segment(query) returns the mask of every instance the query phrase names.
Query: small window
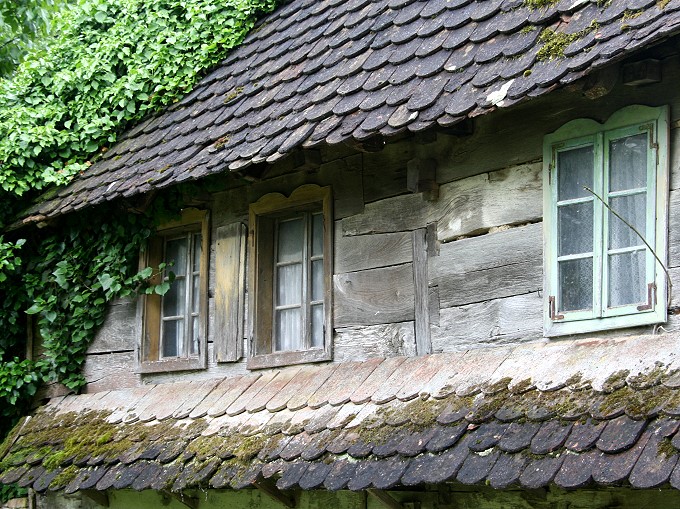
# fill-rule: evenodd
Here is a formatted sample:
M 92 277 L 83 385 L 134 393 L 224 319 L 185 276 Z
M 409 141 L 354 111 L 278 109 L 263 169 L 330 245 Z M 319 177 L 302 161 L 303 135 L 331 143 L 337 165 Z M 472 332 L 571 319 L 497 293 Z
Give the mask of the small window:
M 252 332 L 250 368 L 257 368 L 326 360 L 331 356 L 331 326 L 332 228 L 330 188 L 310 185 L 299 188 L 288 198 L 278 194 L 267 195 L 251 206 L 250 219 L 253 256 L 254 261 L 251 265 L 252 311 Z
M 544 230 L 546 239 L 545 278 L 547 304 L 545 326 L 547 335 L 569 334 L 663 322 L 666 318 L 666 277 L 663 265 L 666 261 L 668 176 L 667 165 L 667 109 L 636 106 L 619 111 L 605 125 L 589 120 L 577 120 L 569 123 L 546 138 L 544 152 Z
M 155 276 L 155 284 L 167 282 L 171 285 L 164 295 L 146 295 L 144 299 L 143 336 L 141 355 L 140 372 L 149 372 L 206 368 L 206 358 L 207 263 L 208 245 L 207 212 L 193 209 L 185 209 L 180 220 L 162 226 L 149 241 L 143 264 L 156 268 L 162 263 L 166 264 L 164 269 Z

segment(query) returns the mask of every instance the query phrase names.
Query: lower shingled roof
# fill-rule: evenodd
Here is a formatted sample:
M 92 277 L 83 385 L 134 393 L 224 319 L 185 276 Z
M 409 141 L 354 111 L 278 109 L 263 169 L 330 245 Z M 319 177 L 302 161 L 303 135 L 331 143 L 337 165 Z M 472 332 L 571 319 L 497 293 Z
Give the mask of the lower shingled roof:
M 314 366 L 292 367 L 223 379 L 142 386 L 138 388 L 55 398 L 21 422 L 0 450 L 0 482 L 53 491 L 133 489 L 245 488 L 267 478 L 281 488 L 342 490 L 382 489 L 447 482 L 508 487 L 538 488 L 553 485 L 568 488 L 603 485 L 629 485 L 639 489 L 668 485 L 680 490 L 680 377 L 675 334 L 594 341 L 540 343 L 410 358 L 399 357 Z

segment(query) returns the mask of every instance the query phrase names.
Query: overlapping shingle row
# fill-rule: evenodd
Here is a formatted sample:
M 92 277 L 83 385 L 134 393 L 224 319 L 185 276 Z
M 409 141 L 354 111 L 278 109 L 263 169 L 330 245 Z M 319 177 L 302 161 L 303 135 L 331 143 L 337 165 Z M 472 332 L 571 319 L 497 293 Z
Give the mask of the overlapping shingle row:
M 611 2 L 560 0 L 539 8 L 522 0 L 360 0 L 338 1 L 294 0 L 263 20 L 238 49 L 183 100 L 165 112 L 136 126 L 74 183 L 26 213 L 36 220 L 116 198 L 127 197 L 226 170 L 242 170 L 253 164 L 274 161 L 296 149 L 368 138 L 455 124 L 467 116 L 479 115 L 550 91 L 557 85 L 569 83 L 625 54 L 675 34 L 680 28 L 680 0 L 618 0 Z
M 282 370 L 209 381 L 170 384 L 54 399 L 18 428 L 7 443 L 0 464 L 0 481 L 45 490 L 163 489 L 177 491 L 195 487 L 243 488 L 269 478 L 280 488 L 355 490 L 452 482 L 536 488 L 553 484 L 565 488 L 612 484 L 646 488 L 667 485 L 680 489 L 680 375 L 672 352 L 663 365 L 652 362 L 658 350 L 678 339 L 645 337 L 620 343 L 609 341 L 548 347 L 544 345 L 409 358 L 398 357 Z M 525 364 L 527 378 L 516 377 L 519 363 Z

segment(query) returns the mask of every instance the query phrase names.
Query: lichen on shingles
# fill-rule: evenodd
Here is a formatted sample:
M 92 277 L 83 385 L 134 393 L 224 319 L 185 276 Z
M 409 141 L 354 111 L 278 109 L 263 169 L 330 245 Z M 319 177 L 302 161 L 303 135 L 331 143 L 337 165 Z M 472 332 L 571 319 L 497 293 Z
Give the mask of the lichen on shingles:
M 582 38 L 593 30 L 597 30 L 599 26 L 597 22 L 593 21 L 590 25 L 581 31 L 570 34 L 553 30 L 549 28 L 544 29 L 539 37 L 539 41 L 543 44 L 536 56 L 537 61 L 551 60 L 564 57 L 564 51 L 570 44 Z

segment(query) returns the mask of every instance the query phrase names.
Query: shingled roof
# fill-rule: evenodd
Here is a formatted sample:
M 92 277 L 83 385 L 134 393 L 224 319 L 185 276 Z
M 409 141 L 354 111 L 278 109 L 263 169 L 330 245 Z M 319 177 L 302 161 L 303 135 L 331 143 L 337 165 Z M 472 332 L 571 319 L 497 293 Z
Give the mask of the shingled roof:
M 255 163 L 270 163 L 298 149 L 381 136 L 385 139 L 408 131 L 415 132 L 437 126 L 449 127 L 465 118 L 480 115 L 548 92 L 635 51 L 674 35 L 680 28 L 680 0 L 618 0 L 607 2 L 580 0 L 560 0 L 539 8 L 524 0 L 329 0 L 294 0 L 261 21 L 243 43 L 181 102 L 132 129 L 79 179 L 26 212 L 28 223 L 113 199 L 131 196 L 224 171 L 244 171 Z
M 565 488 L 604 485 L 629 485 L 640 489 L 669 485 L 680 490 L 680 372 L 680 359 L 675 356 L 677 334 L 610 340 L 534 344 L 410 358 L 398 357 L 318 366 L 294 367 L 224 379 L 145 386 L 139 388 L 56 398 L 18 425 L 0 452 L 0 481 L 43 490 L 73 492 L 78 490 L 135 489 L 243 488 L 268 479 L 283 488 L 342 490 L 383 489 L 445 482 L 533 488 L 555 485 Z

